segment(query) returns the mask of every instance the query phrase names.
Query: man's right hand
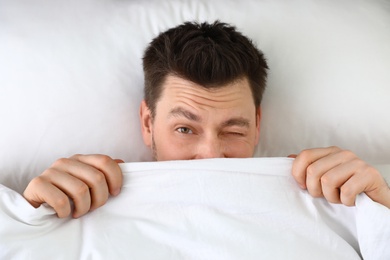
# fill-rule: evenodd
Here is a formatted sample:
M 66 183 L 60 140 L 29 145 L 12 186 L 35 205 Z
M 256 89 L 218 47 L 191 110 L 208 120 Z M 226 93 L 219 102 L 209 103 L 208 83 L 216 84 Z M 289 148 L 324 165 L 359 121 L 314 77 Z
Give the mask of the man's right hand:
M 37 207 L 45 203 L 53 207 L 59 217 L 67 217 L 71 212 L 71 204 L 69 199 L 73 200 L 74 206 L 73 217 L 77 218 L 105 204 L 110 194 L 114 196 L 119 195 L 122 184 L 122 173 L 118 164 L 124 161 L 111 159 L 108 155 L 75 155 L 74 156 L 57 160 L 51 167 L 46 170 L 39 176 L 33 179 L 28 185 L 23 194 L 25 198 L 32 206 Z

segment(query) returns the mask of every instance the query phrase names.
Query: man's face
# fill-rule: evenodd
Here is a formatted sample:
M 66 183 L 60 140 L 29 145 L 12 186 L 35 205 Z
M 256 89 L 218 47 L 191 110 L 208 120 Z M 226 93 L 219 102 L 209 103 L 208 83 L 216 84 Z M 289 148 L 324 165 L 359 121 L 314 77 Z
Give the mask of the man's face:
M 143 100 L 140 110 L 140 116 L 144 141 L 153 151 L 156 160 L 180 160 L 224 157 L 229 158 L 252 157 L 259 138 L 260 116 L 260 108 L 256 109 L 247 79 L 243 79 L 215 89 L 206 89 L 190 81 L 174 76 L 168 76 L 164 84 L 162 94 L 156 105 L 156 113 L 153 121 L 149 109 Z

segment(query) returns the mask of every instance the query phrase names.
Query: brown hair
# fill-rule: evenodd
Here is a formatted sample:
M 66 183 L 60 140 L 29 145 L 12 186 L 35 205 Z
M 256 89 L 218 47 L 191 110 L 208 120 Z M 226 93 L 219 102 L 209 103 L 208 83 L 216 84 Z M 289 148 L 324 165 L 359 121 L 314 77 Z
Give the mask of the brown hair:
M 252 41 L 237 31 L 235 27 L 218 21 L 213 22 L 215 23 L 210 24 L 206 22 L 202 23 L 188 22 L 159 34 L 156 38 L 154 38 L 145 51 L 143 59 L 143 66 L 145 79 L 144 96 L 145 101 L 148 107 L 151 111 L 152 117 L 154 117 L 156 104 L 162 92 L 162 86 L 165 80 L 168 75 L 174 75 L 193 82 L 206 88 L 218 88 L 241 78 L 246 77 L 249 81 L 254 101 L 256 107 L 259 107 L 261 102 L 266 83 L 267 71 L 268 67 L 266 61 L 262 52 L 253 45 Z

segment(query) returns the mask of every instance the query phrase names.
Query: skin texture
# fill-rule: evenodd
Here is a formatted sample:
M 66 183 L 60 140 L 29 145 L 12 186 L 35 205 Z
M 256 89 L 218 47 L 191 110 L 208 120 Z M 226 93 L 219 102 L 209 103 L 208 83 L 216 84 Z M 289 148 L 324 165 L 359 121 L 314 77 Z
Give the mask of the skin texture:
M 168 75 L 163 93 L 156 107 L 156 117 L 152 119 L 150 111 L 144 101 L 141 105 L 140 114 L 144 143 L 152 149 L 157 160 L 183 160 L 209 158 L 220 158 L 251 157 L 259 140 L 260 110 L 255 107 L 249 85 L 246 79 L 239 80 L 221 88 L 209 90 L 183 79 Z
M 118 164 L 124 161 L 118 160 L 114 160 L 107 156 L 103 155 L 75 155 L 69 158 L 63 158 L 59 159 L 49 168 L 40 175 L 32 180 L 24 191 L 23 195 L 32 206 L 39 207 L 43 202 L 53 207 L 59 217 L 66 217 L 71 214 L 75 219 L 103 205 L 107 201 L 109 194 L 116 196 L 120 193 L 120 189 L 122 185 L 122 174 Z M 71 205 L 69 199 L 72 199 L 74 203 L 74 209 L 73 214 L 71 211 Z
M 155 118 L 151 117 L 150 111 L 144 101 L 140 107 L 140 118 L 143 138 L 146 145 L 153 150 L 156 160 L 179 160 L 230 157 L 252 157 L 259 138 L 261 110 L 255 107 L 247 80 L 244 78 L 216 89 L 205 89 L 192 82 L 173 76 L 168 76 L 164 84 L 164 90 L 157 104 Z M 74 155 L 74 156 L 57 160 L 52 166 L 30 182 L 23 194 L 33 207 L 38 207 L 45 202 L 55 209 L 59 217 L 65 217 L 71 214 L 77 218 L 103 205 L 110 195 L 118 195 L 122 184 L 122 174 L 118 165 L 122 161 L 113 159 L 105 155 Z M 292 174 L 300 187 L 307 190 L 313 197 L 325 197 L 329 202 L 340 203 L 350 206 L 354 205 L 356 196 L 363 191 L 373 200 L 390 208 L 390 189 L 379 172 L 351 152 L 334 147 L 305 150 L 298 154 L 289 156 L 295 158 L 293 165 Z M 73 214 L 69 198 L 74 202 Z
M 376 169 L 357 157 L 353 152 L 341 149 L 333 146 L 334 147 L 311 149 L 302 151 L 299 155 L 291 155 L 296 158 L 293 164 L 292 174 L 300 187 L 307 190 L 314 197 L 323 197 L 332 203 L 341 203 L 347 206 L 354 206 L 356 197 L 360 193 L 365 192 L 372 200 L 382 204 L 390 209 L 390 191 L 389 187 L 381 175 Z

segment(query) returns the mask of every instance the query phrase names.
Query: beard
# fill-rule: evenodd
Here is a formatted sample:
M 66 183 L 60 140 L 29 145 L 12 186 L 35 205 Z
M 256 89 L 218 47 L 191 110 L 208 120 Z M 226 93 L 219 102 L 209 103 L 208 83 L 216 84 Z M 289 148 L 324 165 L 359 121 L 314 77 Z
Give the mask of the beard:
M 154 138 L 154 134 L 152 132 L 152 152 L 153 158 L 157 161 L 158 161 L 157 154 L 157 149 Z

